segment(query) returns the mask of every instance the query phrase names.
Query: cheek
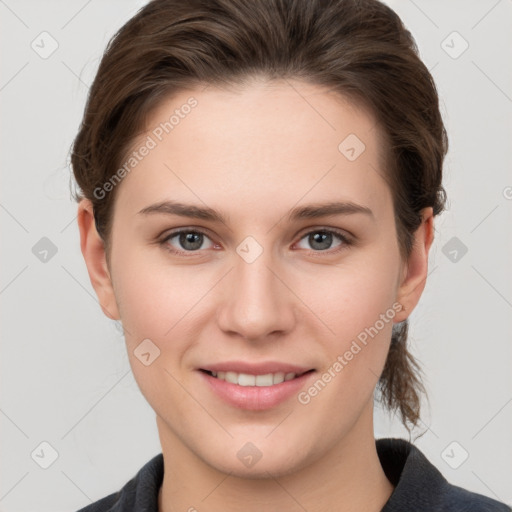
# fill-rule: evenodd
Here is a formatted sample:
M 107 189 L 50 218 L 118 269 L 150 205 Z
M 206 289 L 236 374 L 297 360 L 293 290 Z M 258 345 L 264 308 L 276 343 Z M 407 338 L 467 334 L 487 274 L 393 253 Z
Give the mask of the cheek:
M 328 355 L 327 366 L 322 370 L 329 373 L 324 379 L 338 383 L 328 387 L 337 388 L 339 394 L 331 396 L 337 403 L 341 398 L 353 403 L 360 403 L 370 396 L 383 368 L 389 347 L 394 319 L 401 307 L 395 300 L 396 294 L 397 265 L 398 257 L 391 246 L 387 252 L 383 249 L 362 259 L 358 265 L 331 274 L 329 293 L 316 294 L 316 306 L 312 305 L 311 310 L 322 311 L 322 318 L 330 329 L 330 335 L 322 341 Z
M 125 251 L 126 257 L 117 259 L 114 264 L 116 269 L 115 291 L 122 322 L 125 332 L 125 338 L 128 354 L 135 379 L 146 397 L 154 396 L 152 401 L 158 398 L 156 390 L 162 389 L 162 380 L 172 386 L 173 382 L 172 375 L 178 375 L 182 370 L 181 366 L 187 364 L 186 354 L 204 338 L 205 323 L 210 322 L 213 317 L 212 291 L 221 276 L 210 268 L 190 265 L 179 265 L 168 263 L 163 257 L 153 258 L 149 251 L 142 251 Z M 144 365 L 144 359 L 152 361 L 149 366 Z M 121 249 L 117 254 L 123 254 Z
M 352 265 L 338 269 L 329 276 L 329 288 L 322 294 L 317 292 L 316 296 L 319 305 L 335 333 L 343 333 L 343 339 L 356 337 L 359 333 L 372 326 L 379 320 L 381 314 L 387 313 L 388 320 L 396 314 L 393 306 L 396 295 L 396 285 L 398 266 L 391 250 L 386 257 L 386 250 L 372 251 L 375 253 L 366 255 Z M 387 321 L 386 325 L 392 326 L 392 321 Z
M 149 251 L 137 251 L 133 250 L 124 252 L 126 257 L 118 257 L 114 264 L 116 269 L 115 278 L 115 292 L 122 320 L 126 330 L 139 336 L 152 337 L 163 339 L 172 336 L 173 330 L 181 328 L 182 324 L 188 321 L 188 316 L 194 306 L 205 292 L 206 283 L 198 278 L 198 274 L 189 267 L 166 264 L 164 258 L 157 258 Z M 119 244 L 119 254 L 123 253 Z
M 164 385 L 174 389 L 175 383 L 173 375 L 179 379 L 177 371 L 192 338 L 186 331 L 191 325 L 195 325 L 195 310 L 194 306 L 205 292 L 197 286 L 199 282 L 197 278 L 190 282 L 190 273 L 181 271 L 176 267 L 151 266 L 146 259 L 133 255 L 117 263 L 116 296 L 123 325 L 128 356 L 134 377 L 143 394 L 152 405 L 157 405 L 163 398 L 161 391 Z M 180 389 L 175 389 L 175 395 L 173 399 L 177 404 L 181 399 Z

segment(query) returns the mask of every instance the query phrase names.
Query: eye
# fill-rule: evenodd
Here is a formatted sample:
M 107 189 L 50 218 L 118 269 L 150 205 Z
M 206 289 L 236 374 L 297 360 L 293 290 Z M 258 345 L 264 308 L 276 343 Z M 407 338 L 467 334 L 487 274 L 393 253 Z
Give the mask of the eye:
M 341 242 L 333 252 L 335 253 L 351 245 L 351 240 L 344 234 L 336 230 L 322 228 L 311 231 L 301 238 L 301 241 L 306 240 L 315 252 L 326 251 L 330 249 L 333 242 L 333 238 L 338 238 Z
M 202 245 L 206 237 L 209 241 L 209 237 L 203 232 L 199 230 L 183 229 L 171 233 L 162 240 L 160 244 L 166 247 L 171 252 L 175 254 L 181 254 L 189 252 L 196 252 L 202 249 L 209 248 Z M 171 242 L 175 238 L 177 239 L 178 249 L 174 248 Z

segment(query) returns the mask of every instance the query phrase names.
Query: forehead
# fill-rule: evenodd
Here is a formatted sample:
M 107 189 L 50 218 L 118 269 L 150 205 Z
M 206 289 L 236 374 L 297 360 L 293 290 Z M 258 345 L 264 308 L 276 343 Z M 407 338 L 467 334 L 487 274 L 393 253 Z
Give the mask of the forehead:
M 313 202 L 345 199 L 354 200 L 377 209 L 386 207 L 389 197 L 386 182 L 381 178 L 384 173 L 382 135 L 371 113 L 348 99 L 323 87 L 298 81 L 282 80 L 270 82 L 257 81 L 237 87 L 221 88 L 210 86 L 183 90 L 161 101 L 148 117 L 145 133 L 133 141 L 132 150 L 140 153 L 143 146 L 151 147 L 129 169 L 118 192 L 120 204 L 132 209 L 145 207 L 150 202 L 174 198 L 205 203 L 221 210 L 237 205 L 253 212 L 269 213 L 279 197 L 283 207 L 296 205 L 303 197 L 305 202 Z

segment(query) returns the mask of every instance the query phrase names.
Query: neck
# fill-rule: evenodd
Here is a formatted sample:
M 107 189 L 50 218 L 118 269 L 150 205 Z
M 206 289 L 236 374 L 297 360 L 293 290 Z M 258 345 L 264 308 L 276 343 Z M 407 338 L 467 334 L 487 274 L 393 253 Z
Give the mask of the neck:
M 164 477 L 158 500 L 159 512 L 191 511 L 226 512 L 243 510 L 247 512 L 268 511 L 306 510 L 312 512 L 363 510 L 370 512 L 380 512 L 394 488 L 386 477 L 378 458 L 373 431 L 373 411 L 369 408 L 340 443 L 322 457 L 298 470 L 282 475 L 269 475 L 269 478 L 253 479 L 235 477 L 217 470 L 200 459 L 177 439 L 157 415 L 157 420 L 164 457 Z

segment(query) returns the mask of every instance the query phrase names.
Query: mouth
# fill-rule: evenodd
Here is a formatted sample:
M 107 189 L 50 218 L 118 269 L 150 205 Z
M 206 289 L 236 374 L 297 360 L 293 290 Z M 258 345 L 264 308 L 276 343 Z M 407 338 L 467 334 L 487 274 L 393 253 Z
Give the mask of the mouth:
M 244 387 L 270 387 L 302 377 L 303 375 L 316 371 L 312 369 L 300 372 L 279 372 L 260 374 L 240 373 L 232 371 L 212 371 L 204 369 L 200 369 L 200 371 L 209 375 L 214 378 L 236 385 Z
M 207 388 L 213 395 L 223 403 L 236 409 L 250 411 L 259 411 L 270 410 L 297 397 L 300 390 L 309 385 L 315 379 L 316 370 L 279 363 L 274 363 L 258 365 L 239 362 L 212 366 L 208 368 L 198 368 L 198 372 Z

